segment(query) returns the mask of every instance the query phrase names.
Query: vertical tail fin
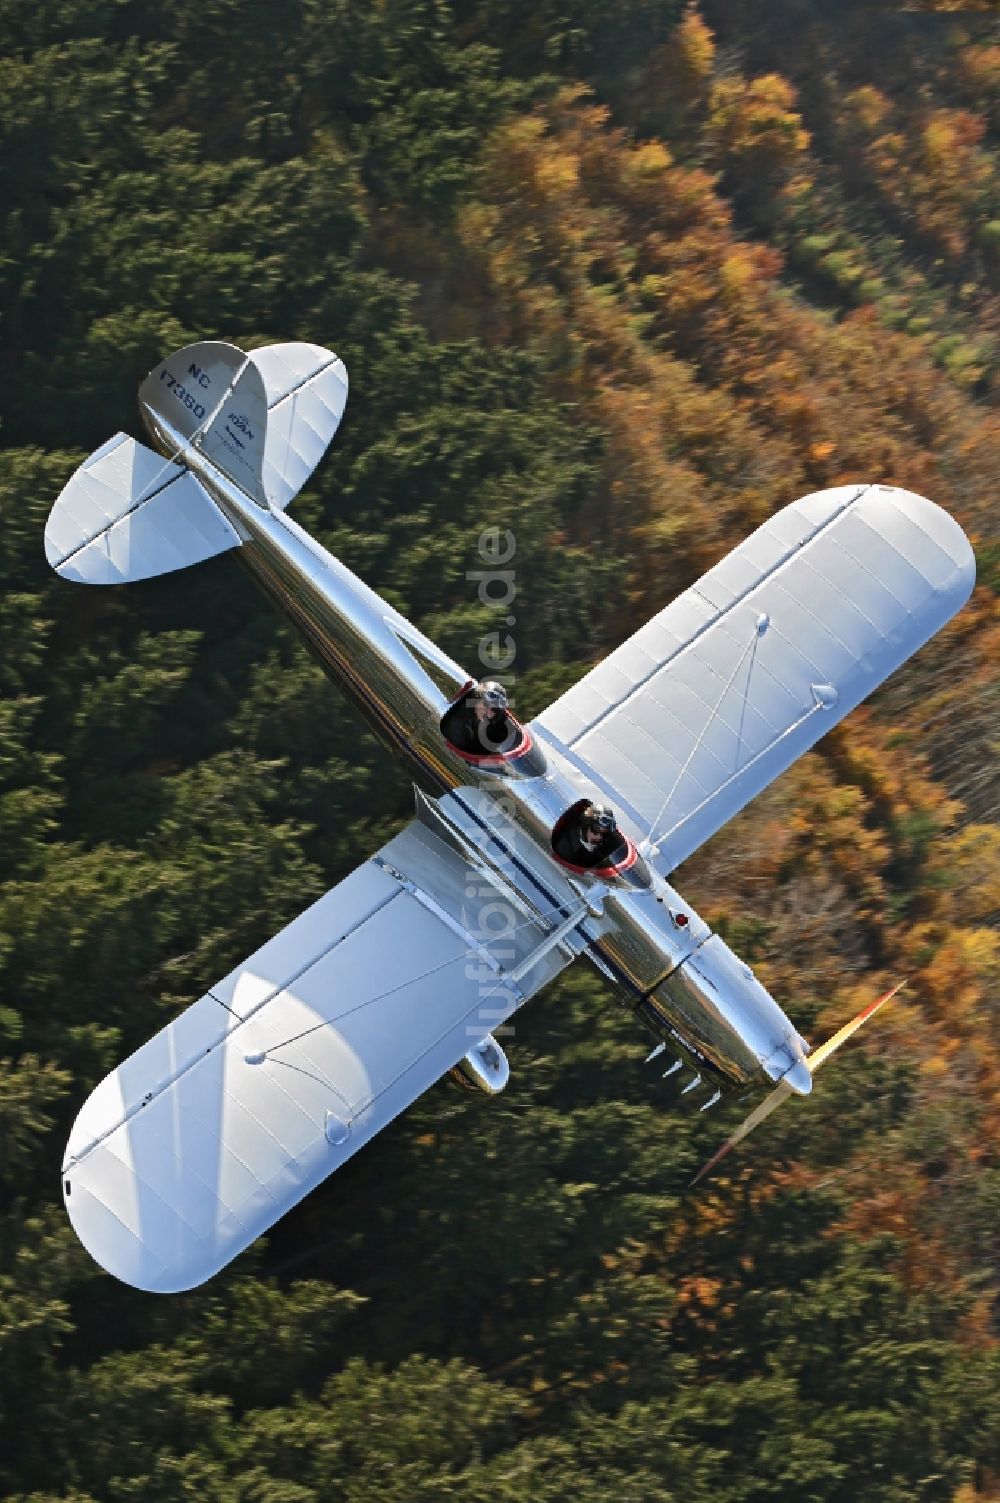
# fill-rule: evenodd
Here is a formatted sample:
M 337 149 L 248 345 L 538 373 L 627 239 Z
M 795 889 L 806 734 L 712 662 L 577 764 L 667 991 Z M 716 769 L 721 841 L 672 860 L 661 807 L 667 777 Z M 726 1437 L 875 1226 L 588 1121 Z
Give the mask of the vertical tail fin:
M 174 353 L 149 373 L 139 389 L 139 404 L 144 423 L 162 453 L 179 450 L 170 457 L 182 459 L 185 448 L 193 446 L 259 504 L 266 504 L 262 476 L 267 407 L 263 378 L 251 358 L 235 347 L 217 342 L 194 344 Z
M 248 355 L 232 346 L 214 341 L 189 346 L 176 352 L 151 371 L 140 388 L 139 403 L 144 423 L 161 452 L 173 454 L 179 440 L 193 444 L 256 501 L 284 509 L 308 480 L 336 432 L 346 406 L 349 378 L 343 362 L 331 351 L 304 342 L 266 346 Z

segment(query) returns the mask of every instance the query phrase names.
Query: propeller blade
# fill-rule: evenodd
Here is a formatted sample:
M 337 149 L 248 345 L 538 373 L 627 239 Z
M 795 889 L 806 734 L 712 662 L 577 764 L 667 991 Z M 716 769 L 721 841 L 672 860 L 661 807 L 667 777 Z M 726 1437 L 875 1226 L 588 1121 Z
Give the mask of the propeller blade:
M 883 1006 L 893 999 L 908 982 L 904 979 L 898 983 L 890 990 L 868 1005 L 829 1039 L 806 1057 L 806 1063 L 813 1074 L 840 1045 L 853 1035 L 862 1024 Z
M 734 1132 L 721 1147 L 702 1167 L 690 1182 L 692 1187 L 706 1175 L 741 1141 L 746 1137 L 778 1107 L 794 1090 L 782 1080 L 778 1085 L 755 1109 Z
M 714 1169 L 723 1158 L 758 1126 L 785 1100 L 793 1093 L 793 1088 L 783 1079 L 733 1133 L 722 1146 L 699 1170 L 690 1183 L 692 1187 Z M 806 1063 L 812 1074 L 876 1012 L 893 998 L 907 984 L 905 979 L 867 1006 L 806 1058 Z

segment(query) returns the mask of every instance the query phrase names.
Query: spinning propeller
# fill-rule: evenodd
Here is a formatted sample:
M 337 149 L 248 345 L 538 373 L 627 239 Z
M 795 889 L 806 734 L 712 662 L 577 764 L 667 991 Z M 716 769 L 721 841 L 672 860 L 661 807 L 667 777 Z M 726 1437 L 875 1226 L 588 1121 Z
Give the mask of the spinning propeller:
M 733 1133 L 717 1152 L 703 1165 L 691 1182 L 692 1186 L 713 1170 L 729 1151 L 745 1138 L 794 1092 L 792 1087 L 783 1079 Z M 869 1018 L 896 995 L 906 984 L 905 979 L 867 1006 L 806 1058 L 806 1063 L 812 1074 Z

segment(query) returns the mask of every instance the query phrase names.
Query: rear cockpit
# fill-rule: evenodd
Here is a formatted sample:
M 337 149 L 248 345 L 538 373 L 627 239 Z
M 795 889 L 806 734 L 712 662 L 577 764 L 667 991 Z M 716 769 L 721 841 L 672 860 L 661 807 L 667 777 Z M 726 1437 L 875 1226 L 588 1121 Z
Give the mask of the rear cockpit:
M 448 744 L 464 761 L 488 771 L 499 770 L 506 764 L 525 758 L 533 749 L 534 743 L 529 731 L 523 727 L 510 710 L 505 691 L 497 683 L 489 682 L 481 685 L 470 680 L 448 707 L 440 723 L 441 732 Z

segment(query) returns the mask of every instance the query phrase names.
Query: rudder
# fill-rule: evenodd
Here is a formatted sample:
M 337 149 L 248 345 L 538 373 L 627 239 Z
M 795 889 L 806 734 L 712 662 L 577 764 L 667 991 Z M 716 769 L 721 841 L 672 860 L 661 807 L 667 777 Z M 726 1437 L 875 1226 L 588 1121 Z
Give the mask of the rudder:
M 201 342 L 174 352 L 150 372 L 139 389 L 139 406 L 143 421 L 159 450 L 183 462 L 185 449 L 194 447 L 259 504 L 266 504 L 262 478 L 262 469 L 267 418 L 267 403 L 262 375 L 250 357 L 236 347 L 220 342 Z

